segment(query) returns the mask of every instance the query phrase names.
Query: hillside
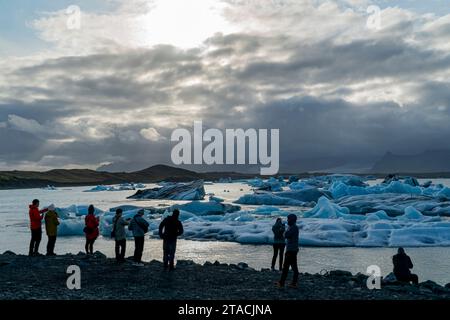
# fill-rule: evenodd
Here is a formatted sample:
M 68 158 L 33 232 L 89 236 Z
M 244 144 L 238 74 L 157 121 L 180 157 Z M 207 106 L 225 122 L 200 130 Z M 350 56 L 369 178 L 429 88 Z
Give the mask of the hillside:
M 101 172 L 87 169 L 72 169 L 74 170 L 58 169 L 44 172 L 22 171 L 6 171 L 0 172 L 0 189 L 37 188 L 44 187 L 48 185 L 59 187 L 98 185 L 105 184 L 103 185 L 131 182 L 152 183 L 162 181 L 190 181 L 199 179 L 210 180 L 217 180 L 223 177 L 230 177 L 234 179 L 254 177 L 251 175 L 247 175 L 238 173 L 228 172 L 199 173 L 192 171 L 172 167 L 164 165 L 157 165 L 143 170 L 129 173 L 122 172 L 118 173 Z
M 370 172 L 383 173 L 396 173 L 400 172 L 419 173 L 427 173 L 450 172 L 450 150 L 429 150 L 422 153 L 413 155 L 399 155 L 388 152 L 377 162 L 376 162 Z

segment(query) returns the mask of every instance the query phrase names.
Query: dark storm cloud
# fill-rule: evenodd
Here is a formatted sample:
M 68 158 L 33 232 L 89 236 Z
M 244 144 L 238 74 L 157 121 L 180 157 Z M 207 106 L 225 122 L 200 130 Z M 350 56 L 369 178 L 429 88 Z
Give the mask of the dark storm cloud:
M 340 163 L 349 160 L 363 158 L 375 159 L 388 150 L 406 152 L 445 147 L 450 135 L 449 123 L 450 111 L 449 83 L 444 78 L 450 74 L 450 57 L 448 53 L 386 35 L 376 38 L 355 40 L 342 43 L 330 39 L 307 44 L 285 35 L 268 37 L 246 34 L 217 35 L 206 41 L 203 49 L 183 50 L 168 46 L 158 46 L 151 49 L 125 50 L 119 53 L 101 54 L 53 59 L 16 70 L 9 75 L 14 79 L 14 85 L 3 84 L 2 91 L 15 97 L 0 99 L 1 160 L 13 166 L 20 161 L 34 161 L 49 166 L 62 166 L 66 163 L 84 165 L 123 161 L 153 164 L 169 161 L 171 145 L 169 138 L 171 131 L 160 118 L 183 119 L 184 124 L 203 119 L 206 126 L 222 128 L 279 128 L 281 137 L 281 163 L 286 167 L 308 168 L 323 160 L 324 166 L 331 164 L 323 159 L 339 159 Z M 8 121 L 10 115 L 36 121 L 46 129 L 45 135 L 41 131 L 31 134 L 11 125 Z M 375 102 L 352 102 L 347 98 L 361 93 L 377 101 L 380 88 L 387 92 L 398 87 L 401 92 L 397 99 Z M 140 130 L 154 127 L 163 138 L 156 142 L 145 139 Z M 407 23 L 394 28 L 407 30 L 411 26 Z M 379 81 L 378 85 L 364 85 L 369 81 Z M 68 137 L 67 141 L 51 141 Z M 401 105 L 397 100 L 408 101 Z

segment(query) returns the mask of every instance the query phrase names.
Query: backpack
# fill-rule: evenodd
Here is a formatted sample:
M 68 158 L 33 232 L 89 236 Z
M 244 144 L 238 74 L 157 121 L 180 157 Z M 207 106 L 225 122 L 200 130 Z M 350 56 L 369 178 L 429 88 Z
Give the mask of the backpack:
M 144 234 L 148 232 L 148 226 L 146 225 L 141 224 L 136 218 L 135 216 L 134 219 L 137 225 L 143 230 Z

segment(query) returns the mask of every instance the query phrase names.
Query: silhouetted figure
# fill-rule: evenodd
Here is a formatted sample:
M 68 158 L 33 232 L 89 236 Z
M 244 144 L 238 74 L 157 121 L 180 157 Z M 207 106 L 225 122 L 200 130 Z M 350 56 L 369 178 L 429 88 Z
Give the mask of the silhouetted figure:
M 85 250 L 87 254 L 93 254 L 93 246 L 95 242 L 99 235 L 99 217 L 95 217 L 95 209 L 93 205 L 88 206 L 88 213 L 86 217 L 85 218 L 85 226 L 84 230 L 86 237 L 86 239 Z
M 48 211 L 48 209 L 39 210 L 39 200 L 35 199 L 29 207 L 30 228 L 31 230 L 31 239 L 29 247 L 29 256 L 34 256 L 39 255 L 39 248 L 40 242 L 42 238 L 42 220 L 44 216 L 44 213 Z
M 163 238 L 163 261 L 165 271 L 168 267 L 170 271 L 174 270 L 174 263 L 176 248 L 177 241 L 177 237 L 182 235 L 184 231 L 182 223 L 179 221 L 179 217 L 180 213 L 178 209 L 174 209 L 172 216 L 166 217 L 161 223 L 159 227 L 159 235 L 162 240 Z
M 411 273 L 410 269 L 412 269 L 413 265 L 411 260 L 409 256 L 407 255 L 402 247 L 400 247 L 397 254 L 393 256 L 394 274 L 399 282 L 404 282 L 418 284 L 418 276 Z
M 292 267 L 293 273 L 293 279 L 289 286 L 296 288 L 299 274 L 297 263 L 297 256 L 299 249 L 299 230 L 296 224 L 297 216 L 293 214 L 289 214 L 287 218 L 288 222 L 288 227 L 284 235 L 286 239 L 286 250 L 283 268 L 281 278 L 277 285 L 280 287 L 284 287 L 287 278 L 288 272 L 290 267 Z
M 279 268 L 280 272 L 282 270 L 285 245 L 285 239 L 284 234 L 285 230 L 285 226 L 282 222 L 282 218 L 277 218 L 276 222 L 275 223 L 272 228 L 272 229 L 274 236 L 273 247 L 274 251 L 272 260 L 271 269 L 275 271 L 275 266 L 278 255 L 279 255 Z
M 54 206 L 55 205 L 50 205 L 46 214 L 45 215 L 45 224 L 47 236 L 48 236 L 47 251 L 46 255 L 49 256 L 55 256 L 54 250 L 57 237 L 57 229 L 59 224 L 58 216 L 55 210 L 56 210 Z
M 139 210 L 137 214 L 130 220 L 129 228 L 133 233 L 134 238 L 135 242 L 134 261 L 136 266 L 143 266 L 142 261 L 142 256 L 144 248 L 144 236 L 148 231 L 149 223 L 143 218 L 144 214 L 144 210 Z
M 122 217 L 123 210 L 119 208 L 116 210 L 116 214 L 113 220 L 113 225 L 112 236 L 115 240 L 115 253 L 117 262 L 121 263 L 125 261 L 126 245 L 126 233 L 125 226 L 129 224 L 130 219 L 126 220 Z

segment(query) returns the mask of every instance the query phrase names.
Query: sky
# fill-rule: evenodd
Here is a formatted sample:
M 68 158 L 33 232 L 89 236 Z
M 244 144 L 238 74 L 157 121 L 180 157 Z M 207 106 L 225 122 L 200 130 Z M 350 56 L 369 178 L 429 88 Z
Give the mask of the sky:
M 111 163 L 129 168 L 141 168 L 160 163 L 170 164 L 171 132 L 177 128 L 192 128 L 194 121 L 202 120 L 206 128 L 280 128 L 280 162 L 282 170 L 316 170 L 342 166 L 369 167 L 388 151 L 400 154 L 414 154 L 433 149 L 449 149 L 450 125 L 450 8 L 448 1 L 378 0 L 113 0 L 69 1 L 37 0 L 0 1 L 0 170 L 46 170 L 54 168 L 94 168 Z

